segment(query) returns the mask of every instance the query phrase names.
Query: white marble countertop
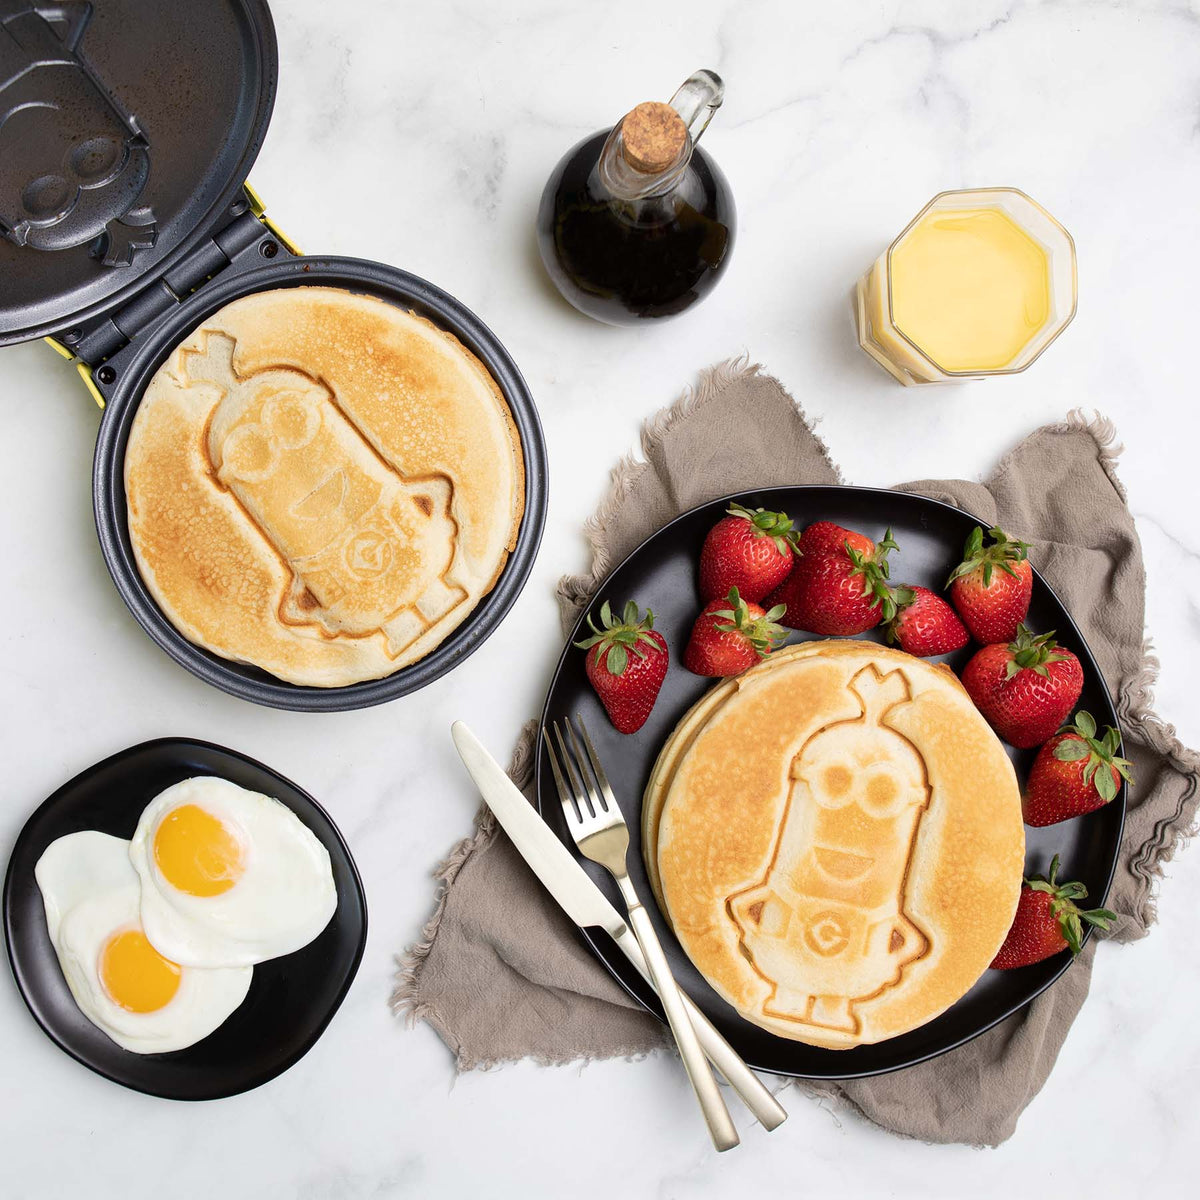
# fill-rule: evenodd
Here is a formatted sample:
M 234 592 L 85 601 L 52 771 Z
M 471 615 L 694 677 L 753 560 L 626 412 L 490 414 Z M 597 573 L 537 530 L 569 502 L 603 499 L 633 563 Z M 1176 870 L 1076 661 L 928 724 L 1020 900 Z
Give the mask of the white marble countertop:
M 1181 1194 L 1200 1138 L 1200 1058 L 1194 1005 L 1200 978 L 1200 865 L 1194 849 L 1169 868 L 1154 935 L 1139 945 L 1100 949 L 1091 996 L 1048 1084 L 997 1152 L 908 1143 L 795 1095 L 788 1124 L 717 1160 L 707 1145 L 677 1064 L 666 1059 L 544 1071 L 528 1064 L 455 1079 L 449 1053 L 428 1027 L 407 1031 L 387 1010 L 394 955 L 413 940 L 431 909 L 433 865 L 468 827 L 476 802 L 446 736 L 450 720 L 462 716 L 501 755 L 539 704 L 560 643 L 551 589 L 558 575 L 585 563 L 580 528 L 645 416 L 672 399 L 702 365 L 744 351 L 776 373 L 814 416 L 849 481 L 882 485 L 927 475 L 980 475 L 1020 436 L 1078 404 L 1114 418 L 1128 447 L 1119 468 L 1139 523 L 1149 574 L 1148 624 L 1163 660 L 1157 707 L 1199 746 L 1200 539 L 1192 529 L 1200 419 L 1193 374 L 1200 186 L 1200 4 L 1191 2 L 751 3 L 711 0 L 632 11 L 543 0 L 461 0 L 451 5 L 293 0 L 275 5 L 281 53 L 279 102 L 252 181 L 305 249 L 383 259 L 437 282 L 482 315 L 513 352 L 539 403 L 552 461 L 550 510 L 540 559 L 506 623 L 468 662 L 418 695 L 372 710 L 317 718 L 252 707 L 194 680 L 144 637 L 108 581 L 91 517 L 91 453 L 99 416 L 67 367 L 40 344 L 0 352 L 7 435 L 0 443 L 0 527 L 5 556 L 0 833 L 4 854 L 30 810 L 59 784 L 100 757 L 150 737 L 185 734 L 234 746 L 290 775 L 327 805 L 355 850 L 372 909 L 367 956 L 344 1007 L 310 1055 L 272 1084 L 228 1101 L 186 1106 L 128 1093 L 77 1066 L 40 1034 L 9 980 L 0 981 L 0 1193 L 7 1197 L 176 1197 L 611 1196 L 679 1198 L 746 1195 L 773 1185 L 800 1196 L 1005 1196 L 1042 1187 L 1082 1196 Z M 580 318 L 553 294 L 538 264 L 531 224 L 543 180 L 565 148 L 644 98 L 663 98 L 700 65 L 723 74 L 729 97 L 704 142 L 729 176 L 739 204 L 740 238 L 726 279 L 702 307 L 660 328 L 616 331 Z M 901 390 L 856 349 L 847 303 L 852 280 L 936 190 L 997 183 L 1022 186 L 1067 224 L 1079 246 L 1080 308 L 1075 324 L 1026 376 L 959 389 Z M 605 1119 L 621 1140 L 597 1153 L 586 1129 Z M 354 175 L 373 181 L 370 211 L 354 208 Z

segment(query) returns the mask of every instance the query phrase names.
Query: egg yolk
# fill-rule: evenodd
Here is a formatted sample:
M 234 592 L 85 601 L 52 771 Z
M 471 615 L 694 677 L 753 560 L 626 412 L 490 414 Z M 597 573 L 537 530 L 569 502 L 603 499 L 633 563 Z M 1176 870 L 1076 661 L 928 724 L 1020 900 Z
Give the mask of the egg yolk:
M 100 956 L 99 973 L 101 982 L 110 999 L 125 1010 L 136 1013 L 149 1013 L 165 1007 L 179 989 L 182 970 L 180 966 L 159 954 L 140 929 L 126 929 L 112 936 L 104 946 Z
M 154 853 L 155 861 L 165 880 L 178 890 L 198 897 L 211 897 L 224 893 L 234 886 L 244 870 L 242 845 L 234 833 L 216 816 L 195 804 L 184 804 L 174 809 L 160 822 L 154 835 Z

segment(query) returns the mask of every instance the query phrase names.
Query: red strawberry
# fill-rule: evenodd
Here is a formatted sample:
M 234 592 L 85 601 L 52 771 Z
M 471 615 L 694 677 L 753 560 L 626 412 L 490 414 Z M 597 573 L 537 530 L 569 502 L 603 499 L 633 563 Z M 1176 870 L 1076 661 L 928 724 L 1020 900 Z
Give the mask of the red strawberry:
M 695 623 L 684 655 L 684 666 L 695 674 L 707 676 L 727 676 L 740 673 L 768 655 L 786 636 L 786 630 L 774 623 L 782 613 L 782 605 L 765 612 L 758 604 L 742 600 L 736 587 L 730 589 L 727 600 L 712 600 L 704 608 Z
M 878 547 L 862 536 L 822 522 L 828 529 L 818 531 L 811 542 L 819 547 L 811 553 L 804 544 L 809 530 L 801 537 L 801 556 L 788 578 L 763 602 L 772 606 L 785 605 L 782 624 L 822 635 L 847 636 L 863 632 L 894 616 L 896 608 L 887 580 L 889 569 L 887 554 L 897 548 L 889 529 Z M 830 544 L 828 528 L 849 534 L 836 549 L 820 549 Z
M 1110 725 L 1099 738 L 1095 719 L 1082 709 L 1076 716 L 1074 724 L 1068 725 L 1040 748 L 1028 776 L 1024 800 L 1025 823 L 1036 828 L 1051 825 L 1100 808 L 1117 796 L 1121 779 L 1130 780 L 1128 760 L 1115 756 L 1121 740 L 1118 731 Z
M 983 529 L 976 527 L 968 538 L 964 548 L 964 559 L 952 573 L 947 583 L 952 601 L 974 639 L 984 645 L 1012 641 L 1029 608 L 1032 588 L 1032 569 L 1027 559 L 1029 544 L 1009 538 L 998 526 L 988 530 L 993 544 L 983 547 Z
M 738 504 L 732 504 L 725 516 L 707 534 L 700 557 L 700 593 L 703 600 L 724 599 L 735 586 L 747 602 L 756 603 L 781 582 L 791 570 L 795 559 L 797 536 L 787 515 L 758 509 L 752 511 Z
M 613 724 L 620 732 L 628 734 L 639 730 L 650 714 L 666 674 L 669 658 L 668 646 L 660 633 L 653 631 L 653 614 L 648 609 L 643 619 L 633 601 L 626 603 L 620 621 L 613 616 L 609 603 L 605 600 L 600 612 L 601 627 L 597 627 L 589 614 L 588 623 L 594 634 L 575 645 L 587 650 L 586 671 L 589 680 L 599 696 Z
M 926 588 L 914 585 L 903 585 L 893 589 L 893 597 L 897 605 L 897 613 L 888 625 L 886 631 L 889 642 L 896 641 L 904 651 L 917 656 L 930 656 L 946 654 L 962 648 L 969 640 L 968 632 L 950 605 L 939 596 Z
M 1048 879 L 1034 877 L 1026 880 L 1021 890 L 1013 923 L 999 951 L 990 966 L 995 969 L 1009 969 L 1029 965 L 1043 960 L 1066 949 L 1077 955 L 1081 947 L 1084 922 L 1106 931 L 1117 917 L 1115 913 L 1105 909 L 1082 911 L 1075 905 L 1074 900 L 1086 898 L 1087 890 L 1083 884 L 1076 882 L 1059 884 L 1056 879 L 1060 859 L 1056 854 L 1051 863 Z
M 864 555 L 870 555 L 876 549 L 870 539 L 861 534 L 838 525 L 830 521 L 819 521 L 811 524 L 805 528 L 801 536 L 799 546 L 801 554 L 812 554 L 842 551 L 847 544 Z
M 1012 644 L 989 645 L 976 652 L 962 672 L 961 681 L 976 706 L 1001 737 L 1017 748 L 1038 746 L 1050 738 L 1073 709 L 1082 689 L 1083 675 L 1079 661 L 1073 653 L 1056 645 L 1051 632 L 1035 638 L 1022 623 Z

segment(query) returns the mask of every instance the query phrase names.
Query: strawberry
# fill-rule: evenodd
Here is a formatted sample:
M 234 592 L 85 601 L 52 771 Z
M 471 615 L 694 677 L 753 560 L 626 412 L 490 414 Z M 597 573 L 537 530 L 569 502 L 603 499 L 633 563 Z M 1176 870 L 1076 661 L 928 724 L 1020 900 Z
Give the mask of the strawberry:
M 797 535 L 787 515 L 758 508 L 752 511 L 736 503 L 729 506 L 728 513 L 707 534 L 700 557 L 700 593 L 703 600 L 723 600 L 735 586 L 746 602 L 757 603 L 786 577 L 792 568 L 797 550 Z
M 830 521 L 823 520 L 811 524 L 805 528 L 801 536 L 799 546 L 801 554 L 812 554 L 841 551 L 846 545 L 864 555 L 870 555 L 876 549 L 870 539 L 861 534 L 838 525 Z
M 768 655 L 786 636 L 786 630 L 774 623 L 783 612 L 782 605 L 765 612 L 759 604 L 742 600 L 737 588 L 732 587 L 726 600 L 712 600 L 704 608 L 694 624 L 683 660 L 686 668 L 696 674 L 707 676 L 727 676 L 740 673 Z
M 1075 905 L 1074 900 L 1086 898 L 1086 886 L 1077 882 L 1059 884 L 1056 879 L 1060 859 L 1056 854 L 1051 863 L 1048 878 L 1036 877 L 1025 880 L 1020 893 L 1014 921 L 999 951 L 990 966 L 995 969 L 1009 969 L 1033 964 L 1069 948 L 1074 956 L 1081 950 L 1084 922 L 1106 931 L 1117 917 L 1115 913 L 1105 909 L 1082 911 Z
M 627 602 L 619 620 L 613 616 L 609 602 L 605 601 L 600 610 L 600 628 L 589 614 L 588 623 L 594 634 L 575 645 L 587 651 L 585 667 L 588 678 L 600 698 L 613 725 L 622 733 L 635 733 L 646 721 L 653 707 L 666 674 L 669 658 L 667 644 L 660 633 L 653 631 L 653 613 L 648 609 L 643 619 L 635 602 Z
M 1036 637 L 1021 623 L 1013 643 L 984 646 L 972 657 L 962 672 L 961 681 L 975 705 L 1002 738 L 1019 749 L 1037 746 L 1050 738 L 1073 709 L 1082 689 L 1083 675 L 1079 661 L 1073 653 L 1056 645 L 1052 632 Z
M 807 544 L 816 547 L 811 553 L 804 541 L 817 526 L 810 526 L 801 537 L 801 556 L 788 577 L 763 603 L 774 606 L 785 605 L 780 621 L 790 627 L 824 635 L 847 636 L 863 632 L 894 616 L 896 608 L 888 582 L 888 553 L 897 548 L 889 530 L 878 546 L 859 534 L 822 522 L 826 528 L 817 531 Z M 833 543 L 833 537 L 845 534 L 839 546 Z
M 1027 559 L 1029 544 L 1008 537 L 998 526 L 987 531 L 993 543 L 985 548 L 983 530 L 977 526 L 966 541 L 963 560 L 951 574 L 947 582 L 952 602 L 974 639 L 982 645 L 1011 642 L 1016 636 L 1017 627 L 1026 617 L 1030 604 L 1032 585 L 1032 569 Z
M 1118 731 L 1110 725 L 1098 738 L 1095 720 L 1088 712 L 1080 710 L 1073 723 L 1063 728 L 1039 750 L 1028 776 L 1024 800 L 1025 823 L 1036 828 L 1051 825 L 1100 808 L 1116 797 L 1121 779 L 1130 780 L 1128 760 L 1115 756 L 1121 740 Z
M 897 613 L 888 624 L 886 630 L 888 642 L 897 642 L 904 651 L 917 656 L 930 656 L 946 654 L 962 648 L 969 640 L 968 632 L 951 606 L 939 596 L 926 588 L 914 585 L 902 585 L 893 589 L 893 598 L 897 606 Z

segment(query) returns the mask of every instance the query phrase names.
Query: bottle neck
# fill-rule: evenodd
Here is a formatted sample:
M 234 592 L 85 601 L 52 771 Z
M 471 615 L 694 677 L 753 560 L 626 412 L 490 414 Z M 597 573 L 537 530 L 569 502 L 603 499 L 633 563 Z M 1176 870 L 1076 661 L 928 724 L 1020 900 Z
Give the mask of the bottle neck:
M 643 171 L 634 166 L 627 151 L 623 130 L 623 123 L 619 123 L 610 133 L 601 152 L 598 166 L 600 182 L 604 189 L 617 199 L 632 201 L 661 195 L 671 190 L 683 176 L 691 159 L 693 148 L 690 137 L 685 136 L 684 143 L 673 159 L 666 167 L 656 171 Z
M 689 77 L 674 94 L 669 103 L 647 102 L 637 106 L 612 130 L 603 148 L 598 166 L 600 185 L 616 199 L 631 201 L 662 195 L 670 191 L 682 178 L 691 159 L 695 146 L 723 99 L 725 85 L 713 71 L 701 70 Z

